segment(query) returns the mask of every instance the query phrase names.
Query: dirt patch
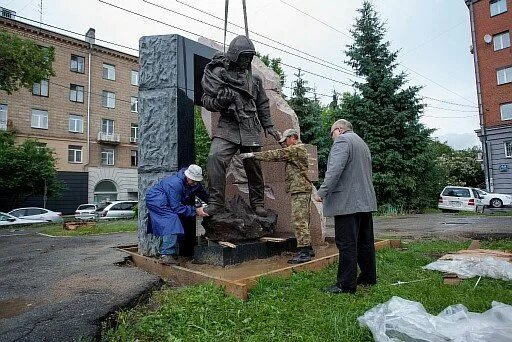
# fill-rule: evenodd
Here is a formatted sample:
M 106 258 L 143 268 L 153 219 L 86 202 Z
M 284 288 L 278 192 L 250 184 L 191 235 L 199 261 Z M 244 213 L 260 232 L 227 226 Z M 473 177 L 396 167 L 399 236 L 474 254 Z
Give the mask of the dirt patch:
M 34 302 L 24 298 L 14 298 L 16 299 L 0 300 L 0 319 L 10 318 L 18 315 L 36 306 Z

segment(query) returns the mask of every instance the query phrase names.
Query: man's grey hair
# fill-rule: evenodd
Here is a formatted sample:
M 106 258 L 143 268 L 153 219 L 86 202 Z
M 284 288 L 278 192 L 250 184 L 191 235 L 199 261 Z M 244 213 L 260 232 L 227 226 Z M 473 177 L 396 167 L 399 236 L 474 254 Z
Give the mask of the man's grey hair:
M 336 121 L 331 127 L 330 133 L 332 134 L 334 130 L 340 128 L 344 130 L 353 130 L 352 124 L 348 121 L 344 119 L 340 119 Z

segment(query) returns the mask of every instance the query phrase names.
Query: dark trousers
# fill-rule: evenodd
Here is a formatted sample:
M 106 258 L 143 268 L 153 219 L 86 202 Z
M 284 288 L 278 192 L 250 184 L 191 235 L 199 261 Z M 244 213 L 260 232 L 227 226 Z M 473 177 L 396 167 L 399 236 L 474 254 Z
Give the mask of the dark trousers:
M 209 189 L 209 205 L 216 205 L 224 207 L 225 203 L 226 171 L 233 157 L 238 150 L 242 153 L 261 151 L 261 147 L 257 146 L 252 147 L 236 144 L 221 138 L 213 138 L 207 161 L 208 181 Z M 264 182 L 260 162 L 252 158 L 245 158 L 243 162 L 248 181 L 250 203 L 252 207 L 264 206 Z
M 335 216 L 335 239 L 336 245 L 339 250 L 339 263 L 337 277 L 337 285 L 343 289 L 356 289 L 357 283 L 368 284 L 376 284 L 376 267 L 372 212 L 365 212 L 346 215 Z M 357 268 L 358 264 L 361 272 L 357 278 Z

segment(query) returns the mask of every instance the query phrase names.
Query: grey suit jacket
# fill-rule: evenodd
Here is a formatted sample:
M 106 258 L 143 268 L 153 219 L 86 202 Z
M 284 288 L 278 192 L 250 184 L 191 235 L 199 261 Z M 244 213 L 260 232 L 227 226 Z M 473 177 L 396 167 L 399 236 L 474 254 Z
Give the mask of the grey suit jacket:
M 323 198 L 323 211 L 325 216 L 331 216 L 344 215 L 362 212 L 371 212 L 377 210 L 377 205 L 375 193 L 372 181 L 372 168 L 370 151 L 367 145 L 357 134 L 352 131 L 347 131 L 335 140 L 330 152 L 324 181 L 318 191 L 318 195 Z

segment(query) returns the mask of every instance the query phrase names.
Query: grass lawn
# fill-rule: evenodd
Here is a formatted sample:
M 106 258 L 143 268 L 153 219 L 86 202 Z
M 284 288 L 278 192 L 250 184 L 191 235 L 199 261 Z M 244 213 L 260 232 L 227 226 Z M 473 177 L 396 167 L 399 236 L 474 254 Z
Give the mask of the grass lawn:
M 137 219 L 131 219 L 129 220 L 118 220 L 98 221 L 95 227 L 83 227 L 76 230 L 67 230 L 63 229 L 62 224 L 54 224 L 46 226 L 39 232 L 46 234 L 54 236 L 75 236 L 90 235 L 111 233 L 122 232 L 129 232 L 137 230 Z
M 396 296 L 422 303 L 430 313 L 437 314 L 447 306 L 458 303 L 466 305 L 470 311 L 482 312 L 490 308 L 493 300 L 512 304 L 512 283 L 483 277 L 477 287 L 473 289 L 477 278 L 462 281 L 458 286 L 444 285 L 440 272 L 421 270 L 423 266 L 447 252 L 467 248 L 469 243 L 441 241 L 425 241 L 406 244 L 404 250 L 388 249 L 377 252 L 379 284 L 371 288 L 359 288 L 356 295 L 333 295 L 323 292 L 323 288 L 333 283 L 336 275 L 337 263 L 319 272 L 299 272 L 286 279 L 264 278 L 250 291 L 250 299 L 246 302 L 224 295 L 222 290 L 210 285 L 200 285 L 177 289 L 167 288 L 154 292 L 148 302 L 131 310 L 118 312 L 116 328 L 104 328 L 103 341 L 328 341 L 373 341 L 371 334 L 367 329 L 359 327 L 356 319 L 367 310 Z M 512 239 L 482 242 L 482 248 L 512 250 Z M 390 285 L 399 281 L 410 281 L 420 279 L 429 279 L 425 281 L 395 286 Z

